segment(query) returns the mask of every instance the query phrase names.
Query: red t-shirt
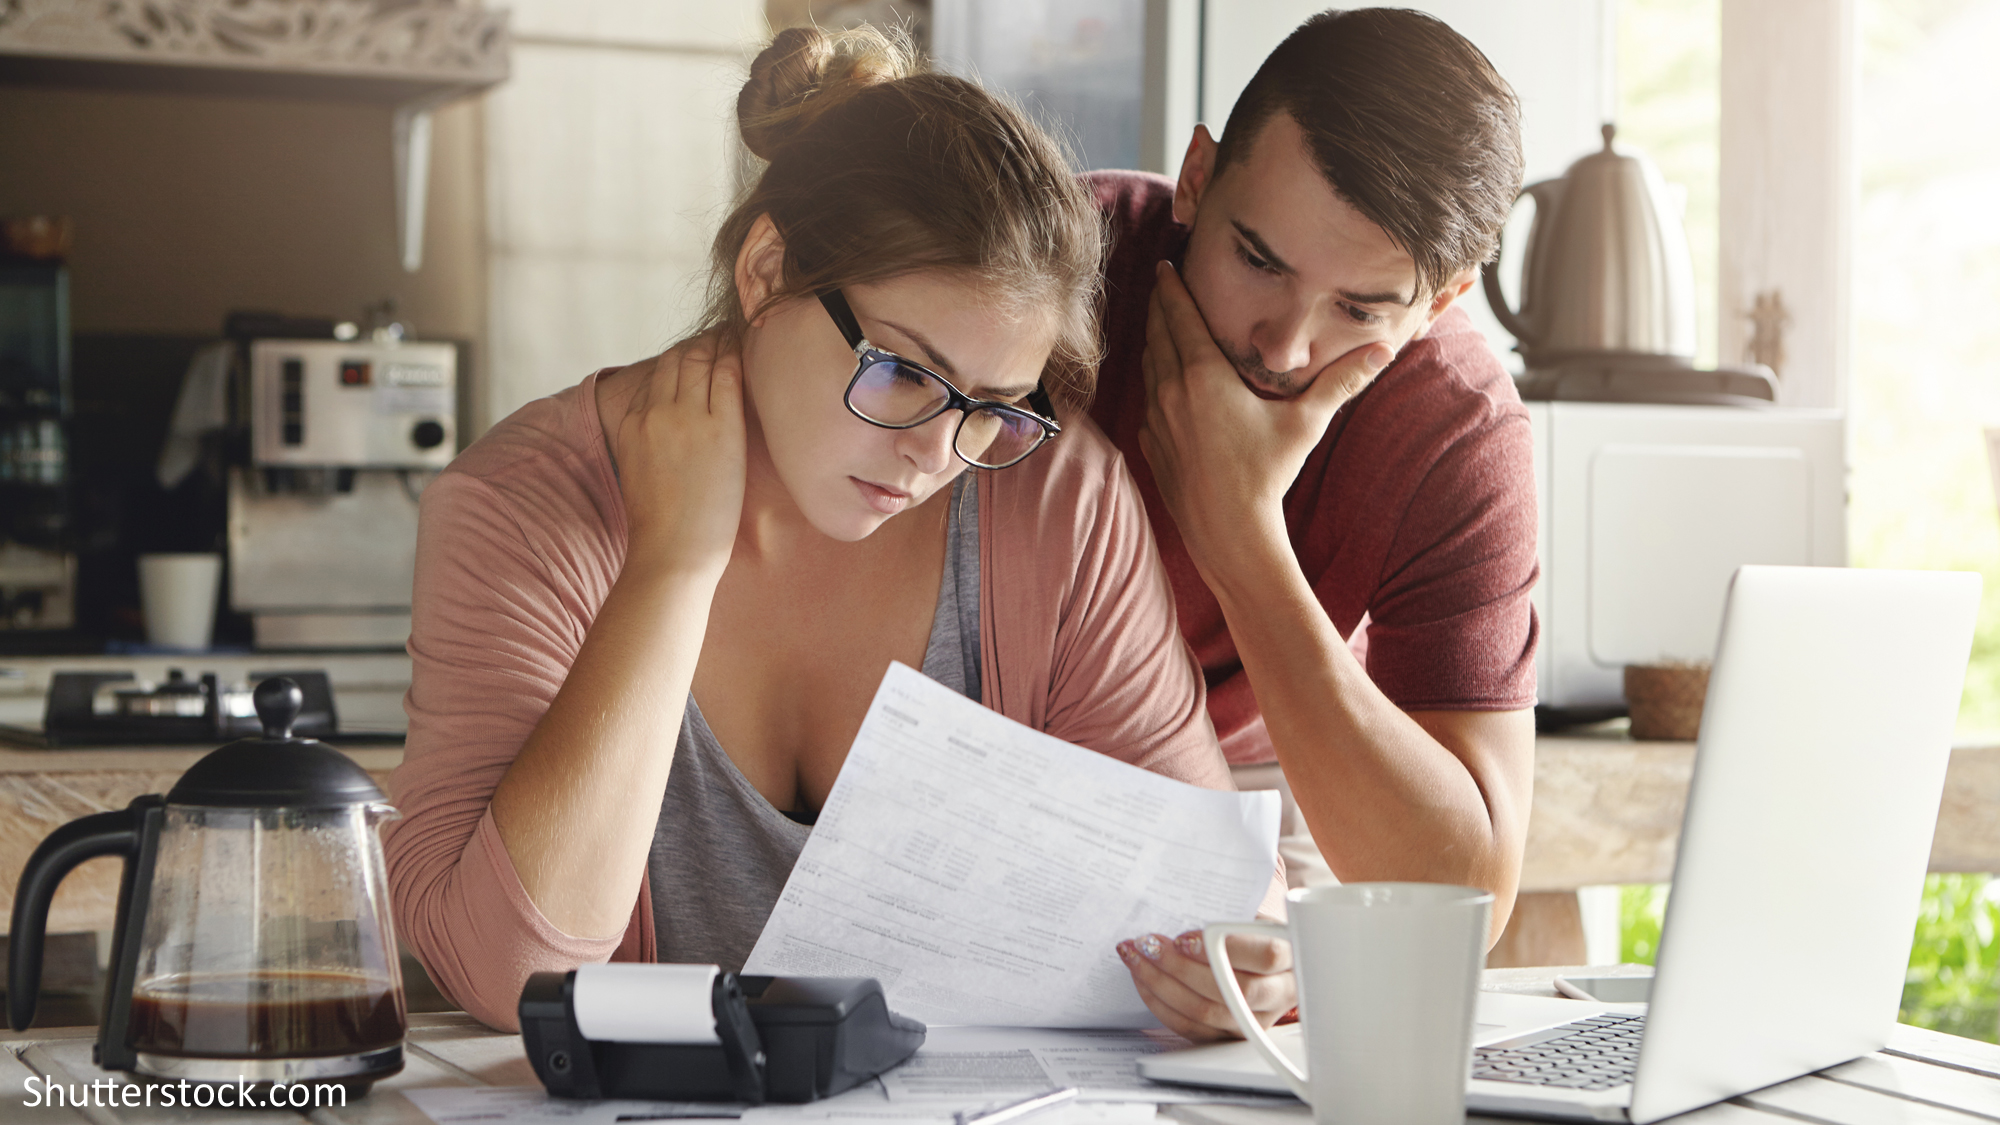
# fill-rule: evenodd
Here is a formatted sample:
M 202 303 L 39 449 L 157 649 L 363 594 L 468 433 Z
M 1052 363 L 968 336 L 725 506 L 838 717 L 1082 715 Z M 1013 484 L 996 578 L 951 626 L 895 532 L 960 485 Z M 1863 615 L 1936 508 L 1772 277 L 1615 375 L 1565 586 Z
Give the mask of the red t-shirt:
M 1537 625 L 1529 596 L 1538 575 L 1536 498 L 1529 419 L 1508 374 L 1463 311 L 1453 308 L 1338 412 L 1285 497 L 1285 516 L 1296 558 L 1333 622 L 1354 647 L 1377 686 L 1403 710 L 1516 710 L 1534 705 Z M 1112 230 L 1104 323 L 1107 349 L 1091 414 L 1124 455 L 1143 497 L 1177 601 L 1180 629 L 1205 670 L 1210 715 L 1232 764 L 1274 761 L 1268 733 L 1219 606 L 1191 560 L 1137 441 L 1147 405 L 1141 362 L 1155 265 L 1161 258 L 1180 263 L 1190 231 L 1171 217 L 1172 182 L 1158 175 L 1098 171 L 1086 177 Z

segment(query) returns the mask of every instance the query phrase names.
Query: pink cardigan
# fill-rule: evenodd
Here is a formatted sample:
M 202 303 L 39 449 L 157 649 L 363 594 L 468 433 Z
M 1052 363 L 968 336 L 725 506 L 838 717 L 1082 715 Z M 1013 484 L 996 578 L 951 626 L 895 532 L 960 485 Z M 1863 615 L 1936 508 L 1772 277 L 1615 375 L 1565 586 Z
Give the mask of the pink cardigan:
M 416 568 L 406 755 L 390 786 L 402 818 L 384 832 L 396 926 L 446 994 L 491 1027 L 514 1029 L 519 991 L 529 973 L 601 961 L 653 959 L 653 910 L 644 880 L 636 888 L 631 922 L 622 935 L 583 938 L 558 931 L 530 901 L 496 830 L 489 800 L 513 758 L 551 704 L 622 565 L 626 542 L 624 511 L 595 404 L 596 374 L 574 387 L 521 408 L 458 457 L 423 494 Z M 1162 774 L 1211 788 L 1234 787 L 1205 711 L 1203 681 L 1176 627 L 1174 605 L 1143 509 L 1119 455 L 1084 414 L 1069 412 L 1061 436 L 1018 467 L 979 474 L 981 691 L 985 704 L 1024 724 Z M 660 753 L 672 753 L 677 730 L 659 731 Z

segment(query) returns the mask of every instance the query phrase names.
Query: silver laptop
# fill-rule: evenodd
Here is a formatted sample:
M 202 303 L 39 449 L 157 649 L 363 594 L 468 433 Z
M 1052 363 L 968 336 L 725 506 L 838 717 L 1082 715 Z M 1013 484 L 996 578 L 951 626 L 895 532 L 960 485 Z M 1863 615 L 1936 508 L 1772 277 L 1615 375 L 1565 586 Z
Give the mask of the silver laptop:
M 1467 1106 L 1486 1113 L 1647 1123 L 1847 1061 L 1883 1048 L 1896 1019 L 1979 601 L 1977 574 L 1746 566 L 1732 580 L 1699 735 L 1695 767 L 1649 1005 L 1607 1005 L 1482 993 Z M 1141 1061 L 1141 1072 L 1156 1080 L 1272 1091 L 1287 1089 L 1247 1043 L 1231 1043 L 1160 1054 Z M 1287 1049 L 1304 1055 L 1294 1028 Z

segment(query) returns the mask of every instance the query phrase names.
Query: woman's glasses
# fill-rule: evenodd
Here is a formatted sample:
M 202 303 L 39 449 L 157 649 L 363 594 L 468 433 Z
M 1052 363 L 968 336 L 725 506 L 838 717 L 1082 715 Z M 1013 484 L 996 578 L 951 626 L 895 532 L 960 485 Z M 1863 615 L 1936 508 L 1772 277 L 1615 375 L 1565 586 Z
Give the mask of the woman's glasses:
M 916 428 L 953 408 L 962 412 L 952 443 L 957 456 L 976 468 L 1001 469 L 1018 463 L 1061 430 L 1048 397 L 1040 385 L 1026 398 L 1033 411 L 1005 404 L 980 400 L 966 395 L 941 376 L 901 356 L 874 347 L 865 339 L 855 315 L 838 288 L 821 291 L 818 296 L 857 358 L 857 367 L 844 395 L 847 409 L 866 422 L 889 429 Z

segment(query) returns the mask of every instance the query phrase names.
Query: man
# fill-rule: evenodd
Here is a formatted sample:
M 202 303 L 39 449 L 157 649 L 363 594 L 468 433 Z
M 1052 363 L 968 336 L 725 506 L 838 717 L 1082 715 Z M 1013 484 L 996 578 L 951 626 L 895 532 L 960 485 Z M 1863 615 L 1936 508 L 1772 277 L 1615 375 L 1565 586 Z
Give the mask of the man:
M 1413 880 L 1474 885 L 1494 892 L 1493 937 L 1502 931 L 1517 889 L 1532 782 L 1535 623 L 1528 596 L 1537 575 L 1535 494 L 1529 421 L 1498 358 L 1454 302 L 1472 287 L 1519 190 L 1522 168 L 1516 98 L 1480 52 L 1441 22 L 1414 12 L 1379 9 L 1321 13 L 1304 23 L 1268 58 L 1232 110 L 1220 144 L 1197 126 L 1176 182 L 1127 172 L 1088 177 L 1113 228 L 1104 323 L 1108 350 L 1092 415 L 1125 454 L 1147 504 L 1177 599 L 1182 630 L 1206 671 L 1211 718 L 1240 777 L 1276 761 L 1311 837 L 1287 841 L 1293 869 L 1316 866 L 1311 841 L 1340 881 Z M 1121 947 L 1153 1009 L 1176 1031 L 1228 1028 L 1196 936 Z M 1253 969 L 1285 970 L 1290 954 L 1278 945 L 1249 954 Z

